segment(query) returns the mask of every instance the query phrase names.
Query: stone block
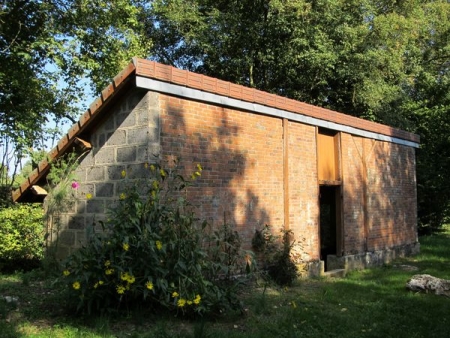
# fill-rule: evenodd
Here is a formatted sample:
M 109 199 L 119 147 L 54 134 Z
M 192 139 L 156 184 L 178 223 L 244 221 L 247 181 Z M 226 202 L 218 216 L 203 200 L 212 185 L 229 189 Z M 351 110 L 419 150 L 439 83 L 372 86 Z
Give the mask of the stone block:
M 94 196 L 94 184 L 90 184 L 82 183 L 78 189 L 77 194 L 77 198 L 86 198 L 87 193 L 88 194 L 92 194 L 90 195 Z
M 59 244 L 63 246 L 71 246 L 75 244 L 75 236 L 74 232 L 70 231 L 62 231 L 59 235 L 58 241 L 59 239 Z
M 112 166 L 108 166 L 106 169 L 107 175 L 107 179 L 110 180 L 121 180 L 123 179 L 122 175 L 122 171 L 127 169 L 125 168 L 127 167 L 120 165 L 116 165 Z
M 104 213 L 105 211 L 105 205 L 104 200 L 100 199 L 90 199 L 92 200 L 88 200 L 86 204 L 86 212 L 89 213 Z
M 149 161 L 149 155 L 148 148 L 145 144 L 144 146 L 141 146 L 137 147 L 137 154 L 136 161 L 139 162 L 144 163 L 148 163 Z
M 95 193 L 96 197 L 113 197 L 114 191 L 114 184 L 112 183 L 96 183 L 95 186 Z
M 81 247 L 86 245 L 87 243 L 86 232 L 84 231 L 77 231 L 76 233 L 75 242 L 76 246 Z
M 137 152 L 136 147 L 132 146 L 134 147 L 123 147 L 117 148 L 117 152 L 116 159 L 118 163 L 131 163 L 136 161 L 137 156 Z
M 115 116 L 116 120 L 116 128 L 126 128 L 135 126 L 136 122 L 135 118 L 135 114 L 132 112 L 121 112 Z
M 88 151 L 83 155 L 80 160 L 80 165 L 81 163 L 83 167 L 90 166 L 94 165 L 94 152 L 92 151 Z
M 85 220 L 84 216 L 70 216 L 68 222 L 68 229 L 78 230 L 86 228 L 85 227 Z
M 98 135 L 97 140 L 96 147 L 100 149 L 101 148 L 106 144 L 106 136 L 108 136 L 104 133 L 102 133 Z
M 91 167 L 86 170 L 86 182 L 102 181 L 106 180 L 105 179 L 104 167 L 102 166 L 100 167 Z
M 111 117 L 106 120 L 102 125 L 102 129 L 105 131 L 113 131 L 115 128 L 114 119 L 112 115 Z
M 145 168 L 145 163 L 137 163 L 139 164 L 134 164 L 128 165 L 126 170 L 127 172 L 127 177 L 130 179 L 140 179 L 149 177 L 149 172 L 147 168 Z
M 86 209 L 86 201 L 84 200 L 79 200 L 75 203 L 77 204 L 76 210 L 77 208 L 77 214 L 81 214 L 85 213 Z
M 154 135 L 150 135 L 150 132 L 149 127 L 145 126 L 145 127 L 134 128 L 129 130 L 128 133 L 127 143 L 130 145 L 142 145 L 154 140 Z
M 115 147 L 104 147 L 99 150 L 95 156 L 95 164 L 99 165 L 102 164 L 111 164 L 115 162 L 114 151 Z
M 112 133 L 108 133 L 107 142 L 105 143 L 109 146 L 121 145 L 125 145 L 126 143 L 126 131 L 121 129 L 117 129 Z
M 128 97 L 127 102 L 128 106 L 127 107 L 128 110 L 138 110 L 147 109 L 148 105 L 148 101 L 149 95 L 148 97 L 148 92 L 144 90 L 139 90 L 141 91 L 136 91 L 131 95 Z

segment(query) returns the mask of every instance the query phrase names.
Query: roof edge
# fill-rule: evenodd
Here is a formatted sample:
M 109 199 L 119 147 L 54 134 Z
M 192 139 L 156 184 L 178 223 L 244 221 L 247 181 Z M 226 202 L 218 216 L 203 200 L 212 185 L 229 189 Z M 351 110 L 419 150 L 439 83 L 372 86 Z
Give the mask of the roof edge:
M 120 73 L 115 76 L 109 85 L 102 90 L 100 94 L 83 114 L 78 121 L 68 131 L 60 140 L 54 148 L 47 153 L 47 157 L 39 163 L 37 168 L 31 172 L 27 179 L 20 185 L 20 187 L 12 192 L 12 198 L 13 202 L 18 202 L 26 191 L 32 186 L 36 184 L 43 176 L 47 174 L 50 169 L 50 165 L 53 160 L 60 157 L 67 152 L 77 136 L 90 124 L 93 119 L 112 98 L 112 97 L 116 95 L 130 76 L 134 75 L 136 70 L 135 62 L 134 58 Z
M 366 120 L 339 112 L 302 102 L 272 94 L 259 90 L 235 84 L 225 81 L 162 64 L 156 62 L 138 58 L 133 58 L 136 68 L 136 75 L 153 79 L 198 90 L 235 99 L 258 104 L 290 112 L 304 115 L 368 131 L 373 132 L 419 144 L 420 140 L 419 135 L 386 125 Z

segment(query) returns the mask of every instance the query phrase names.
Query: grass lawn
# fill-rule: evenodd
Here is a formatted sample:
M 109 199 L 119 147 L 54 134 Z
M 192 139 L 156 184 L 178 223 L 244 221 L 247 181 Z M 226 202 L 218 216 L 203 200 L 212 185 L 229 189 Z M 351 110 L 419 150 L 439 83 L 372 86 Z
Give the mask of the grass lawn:
M 450 226 L 441 233 L 421 238 L 421 255 L 399 260 L 385 267 L 349 273 L 345 279 L 324 279 L 300 280 L 291 288 L 262 287 L 247 290 L 242 296 L 245 307 L 244 314 L 232 313 L 215 319 L 195 320 L 182 319 L 169 314 L 158 314 L 143 310 L 126 313 L 119 317 L 78 317 L 66 312 L 63 299 L 52 286 L 51 281 L 43 279 L 40 272 L 35 271 L 27 274 L 0 275 L 0 337 L 215 337 L 397 337 L 450 337 L 450 299 L 440 296 L 408 292 L 404 285 L 412 275 L 424 273 L 450 280 Z M 5 301 L 5 296 L 17 297 L 17 303 Z M 416 271 L 407 268 L 416 267 Z

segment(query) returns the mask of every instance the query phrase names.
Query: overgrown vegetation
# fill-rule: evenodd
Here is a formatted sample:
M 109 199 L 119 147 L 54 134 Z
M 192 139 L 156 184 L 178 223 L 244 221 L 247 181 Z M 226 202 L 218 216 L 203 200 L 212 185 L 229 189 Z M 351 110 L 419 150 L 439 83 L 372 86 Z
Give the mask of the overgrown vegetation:
M 74 150 L 62 157 L 51 163 L 51 167 L 47 179 L 46 190 L 49 192 L 44 201 L 45 246 L 46 250 L 45 257 L 45 264 L 47 269 L 52 270 L 59 268 L 59 262 L 56 256 L 58 250 L 59 240 L 59 236 L 61 229 L 61 214 L 65 213 L 69 208 L 74 206 L 76 197 L 75 191 L 78 187 L 77 179 L 75 171 L 79 163 L 78 159 L 84 155 L 80 155 Z
M 44 241 L 43 210 L 41 204 L 19 204 L 17 205 L 12 205 L 6 208 L 0 209 L 0 218 L 1 222 L 0 231 L 0 272 L 12 272 L 16 270 L 29 270 L 38 267 L 44 256 Z
M 78 304 L 77 309 L 90 313 L 94 310 L 105 313 L 129 307 L 143 306 L 156 309 L 162 308 L 182 314 L 217 314 L 232 310 L 242 310 L 237 291 L 242 278 L 232 279 L 238 274 L 242 275 L 251 265 L 251 254 L 240 249 L 239 235 L 228 224 L 224 224 L 218 229 L 212 231 L 206 222 L 200 222 L 195 216 L 185 196 L 185 189 L 191 182 L 186 180 L 174 170 L 166 170 L 151 164 L 148 168 L 149 178 L 129 181 L 116 204 L 111 208 L 107 220 L 99 222 L 93 226 L 88 244 L 69 257 L 64 264 L 62 280 Z M 201 174 L 202 167 L 198 165 L 197 171 L 192 175 L 194 179 Z M 122 171 L 123 180 L 127 181 L 127 173 Z
M 290 286 L 298 277 L 298 270 L 291 255 L 291 249 L 293 244 L 291 238 L 293 237 L 292 231 L 284 230 L 282 231 L 280 236 L 274 236 L 273 231 L 269 225 L 265 225 L 261 230 L 257 229 L 252 240 L 252 247 L 258 256 L 262 270 L 263 276 L 265 272 L 270 279 L 281 286 Z
M 424 273 L 450 280 L 450 227 L 446 227 L 444 232 L 421 238 L 421 252 L 418 256 L 401 259 L 383 267 L 349 273 L 345 279 L 318 279 L 297 281 L 290 287 L 263 286 L 243 292 L 240 297 L 245 314 L 230 312 L 213 320 L 205 319 L 186 320 L 160 311 L 156 312 L 145 307 L 117 315 L 74 316 L 74 312 L 64 310 L 61 306 L 66 301 L 50 279 L 44 279 L 39 271 L 0 276 L 0 331 L 3 338 L 29 337 L 89 337 L 93 338 L 134 337 L 150 338 L 173 337 L 253 337 L 397 337 L 401 338 L 420 337 L 448 337 L 449 319 L 445 314 L 450 312 L 450 302 L 444 297 L 431 294 L 412 293 L 405 289 L 405 283 L 414 274 Z

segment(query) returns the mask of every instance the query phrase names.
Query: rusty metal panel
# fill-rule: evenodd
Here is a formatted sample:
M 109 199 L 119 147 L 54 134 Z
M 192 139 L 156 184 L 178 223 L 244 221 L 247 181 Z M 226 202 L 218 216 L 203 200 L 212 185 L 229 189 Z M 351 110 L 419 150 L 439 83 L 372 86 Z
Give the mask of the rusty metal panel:
M 318 177 L 319 181 L 337 181 L 340 179 L 339 174 L 339 167 L 338 154 L 337 139 L 336 135 L 332 135 L 329 133 L 323 133 L 319 131 L 318 136 L 317 143 L 318 151 Z

